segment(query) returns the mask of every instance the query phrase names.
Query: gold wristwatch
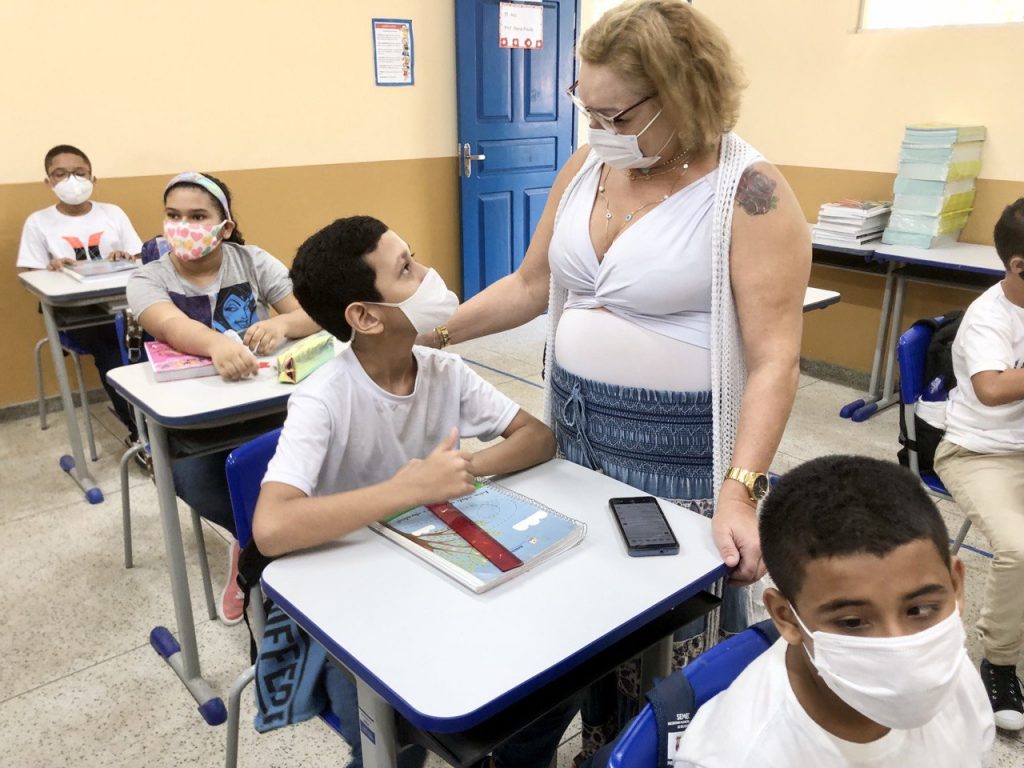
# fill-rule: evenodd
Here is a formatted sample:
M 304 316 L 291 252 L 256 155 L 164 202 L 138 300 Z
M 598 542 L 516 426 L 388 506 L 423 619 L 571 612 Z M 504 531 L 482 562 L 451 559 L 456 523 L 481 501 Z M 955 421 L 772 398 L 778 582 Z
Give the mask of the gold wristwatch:
M 756 502 L 761 500 L 767 495 L 769 488 L 769 479 L 767 474 L 737 467 L 731 467 L 726 474 L 726 478 L 736 480 L 745 485 L 752 500 Z

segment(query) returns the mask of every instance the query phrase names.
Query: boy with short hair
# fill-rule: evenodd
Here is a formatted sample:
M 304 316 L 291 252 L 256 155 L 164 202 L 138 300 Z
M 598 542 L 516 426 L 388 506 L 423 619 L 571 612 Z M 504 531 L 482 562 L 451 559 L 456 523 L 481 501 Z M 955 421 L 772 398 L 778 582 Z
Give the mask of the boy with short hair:
M 454 312 L 459 302 L 437 273 L 416 262 L 407 244 L 383 223 L 365 215 L 334 221 L 300 246 L 291 273 L 295 294 L 304 310 L 323 328 L 352 345 L 301 384 L 289 400 L 288 413 L 276 453 L 267 470 L 253 520 L 253 537 L 261 553 L 277 555 L 331 541 L 404 509 L 457 497 L 473 491 L 475 477 L 520 470 L 553 457 L 556 443 L 549 429 L 472 371 L 454 354 L 413 345 L 416 335 L 444 323 Z M 548 764 L 575 709 L 562 705 L 496 753 L 494 765 L 530 768 Z M 354 765 L 361 765 L 358 729 L 352 697 L 331 695 L 336 709 L 340 698 L 342 727 L 355 755 Z M 471 455 L 459 449 L 460 435 L 505 440 Z
M 65 264 L 77 261 L 108 259 L 132 259 L 141 252 L 142 243 L 124 211 L 117 205 L 90 200 L 95 180 L 90 161 L 84 152 L 71 145 L 58 145 L 48 151 L 44 157 L 45 183 L 59 199 L 57 204 L 30 214 L 24 224 L 16 265 L 20 269 L 46 269 L 60 271 Z M 106 381 L 107 371 L 123 364 L 114 327 L 112 323 L 66 331 L 66 336 L 93 356 L 104 387 L 119 418 L 129 430 L 129 441 L 135 441 L 135 424 L 127 404 Z M 62 310 L 69 321 L 74 310 Z
M 1024 728 L 1024 698 L 1016 669 L 1024 649 L 1024 369 L 1024 197 L 1007 207 L 995 226 L 994 243 L 1006 271 L 1002 280 L 983 293 L 966 310 L 952 347 L 952 357 L 957 386 L 948 394 L 945 435 L 936 450 L 934 467 L 954 500 L 989 541 L 993 555 L 977 630 L 981 636 L 984 654 L 980 670 L 999 728 L 1018 731 Z
M 863 766 L 875 768 L 962 768 L 986 764 L 994 741 L 993 717 L 983 687 L 965 652 L 962 612 L 964 565 L 949 554 L 947 530 L 935 506 L 914 477 L 899 465 L 866 457 L 830 456 L 813 460 L 786 474 L 766 499 L 760 522 L 762 553 L 775 586 L 764 591 L 765 604 L 782 638 L 740 674 L 730 687 L 698 710 L 675 757 L 675 768 L 769 768 Z

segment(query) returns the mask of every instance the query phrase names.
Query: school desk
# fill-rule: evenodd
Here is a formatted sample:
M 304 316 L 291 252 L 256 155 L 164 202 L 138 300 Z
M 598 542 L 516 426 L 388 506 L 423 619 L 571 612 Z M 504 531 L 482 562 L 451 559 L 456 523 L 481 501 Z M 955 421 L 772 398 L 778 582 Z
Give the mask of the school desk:
M 59 331 L 113 322 L 112 313 L 124 304 L 125 288 L 131 272 L 118 274 L 108 278 L 85 281 L 79 281 L 60 272 L 45 270 L 22 271 L 18 276 L 25 288 L 39 300 L 61 396 L 64 416 L 70 441 L 71 455 L 62 455 L 59 461 L 61 467 L 79 486 L 91 504 L 103 502 L 103 492 L 96 486 L 84 453 L 81 435 L 64 360 Z M 100 317 L 77 323 L 58 324 L 55 311 L 64 308 L 89 306 L 106 308 L 106 312 L 97 313 Z M 89 418 L 88 403 L 82 403 L 85 418 Z M 104 314 L 112 316 L 103 320 Z

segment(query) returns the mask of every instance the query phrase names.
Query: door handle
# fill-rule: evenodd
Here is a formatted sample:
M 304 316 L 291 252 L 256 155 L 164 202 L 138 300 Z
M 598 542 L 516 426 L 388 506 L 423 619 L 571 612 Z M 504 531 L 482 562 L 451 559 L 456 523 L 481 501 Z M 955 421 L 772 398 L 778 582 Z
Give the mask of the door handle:
M 462 165 L 461 166 L 462 176 L 466 178 L 470 178 L 472 173 L 472 161 L 483 161 L 487 158 L 485 154 L 471 154 L 471 149 L 470 144 L 465 143 L 461 145 Z

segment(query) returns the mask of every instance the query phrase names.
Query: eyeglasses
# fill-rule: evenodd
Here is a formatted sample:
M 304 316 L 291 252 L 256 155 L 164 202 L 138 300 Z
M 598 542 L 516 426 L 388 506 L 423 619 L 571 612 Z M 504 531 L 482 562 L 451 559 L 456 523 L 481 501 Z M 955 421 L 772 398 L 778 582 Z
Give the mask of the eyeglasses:
M 90 175 L 90 171 L 81 168 L 73 170 L 69 170 L 61 168 L 57 168 L 49 172 L 48 176 L 52 181 L 57 182 L 63 181 L 73 175 L 82 179 L 89 179 Z
M 596 122 L 603 128 L 613 133 L 617 133 L 616 125 L 623 121 L 625 115 L 629 112 L 650 100 L 652 96 L 645 97 L 634 104 L 610 116 L 592 110 L 577 96 L 575 92 L 579 84 L 578 80 L 565 92 L 575 106 L 587 120 Z

